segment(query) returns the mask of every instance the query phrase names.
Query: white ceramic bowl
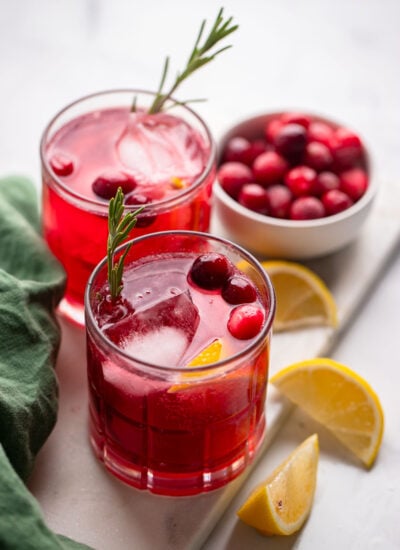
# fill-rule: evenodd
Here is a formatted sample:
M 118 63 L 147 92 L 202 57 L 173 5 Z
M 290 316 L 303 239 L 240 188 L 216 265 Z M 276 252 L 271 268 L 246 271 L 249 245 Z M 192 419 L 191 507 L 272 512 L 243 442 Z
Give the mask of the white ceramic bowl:
M 371 162 L 369 154 L 365 149 L 365 154 L 369 179 L 369 185 L 365 193 L 354 205 L 338 214 L 318 219 L 301 221 L 275 218 L 257 213 L 246 208 L 233 199 L 225 192 L 217 181 L 214 185 L 214 205 L 218 228 L 224 235 L 259 256 L 268 257 L 294 259 L 309 259 L 326 255 L 341 249 L 357 237 L 371 209 L 376 192 L 376 184 L 371 175 Z M 238 135 L 251 139 L 263 136 L 263 129 L 268 121 L 282 113 L 269 113 L 244 120 L 231 128 L 220 140 L 219 147 L 220 153 L 229 139 Z M 322 121 L 338 126 L 334 121 L 312 114 L 313 119 Z

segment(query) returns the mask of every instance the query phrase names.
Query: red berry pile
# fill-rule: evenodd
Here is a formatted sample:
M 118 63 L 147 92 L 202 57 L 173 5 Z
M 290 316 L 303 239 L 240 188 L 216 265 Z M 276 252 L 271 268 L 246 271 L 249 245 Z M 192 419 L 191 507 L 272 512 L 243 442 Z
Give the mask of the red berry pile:
M 198 256 L 191 266 L 189 273 L 189 280 L 204 290 L 219 292 L 224 300 L 235 307 L 231 309 L 227 327 L 232 336 L 241 340 L 246 340 L 255 337 L 260 331 L 264 323 L 265 317 L 264 312 L 256 302 L 257 298 L 257 292 L 252 282 L 234 267 L 232 263 L 222 254 L 211 252 Z
M 242 136 L 232 137 L 227 143 L 222 155 L 222 162 L 218 171 L 218 179 L 223 189 L 242 205 L 253 211 L 269 216 L 294 220 L 307 220 L 334 215 L 350 207 L 363 196 L 368 186 L 365 150 L 359 137 L 347 128 L 328 123 L 302 113 L 286 113 L 272 117 L 263 130 L 263 137 L 258 136 L 253 139 L 248 139 Z

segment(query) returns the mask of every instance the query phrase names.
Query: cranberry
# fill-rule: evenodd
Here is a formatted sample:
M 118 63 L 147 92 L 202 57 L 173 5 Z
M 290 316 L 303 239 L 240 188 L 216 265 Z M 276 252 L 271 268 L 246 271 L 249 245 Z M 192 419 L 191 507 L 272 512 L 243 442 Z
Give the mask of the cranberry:
M 281 117 L 281 121 L 285 124 L 293 123 L 298 124 L 302 126 L 306 129 L 308 129 L 309 125 L 310 125 L 311 121 L 310 117 L 302 113 L 290 112 L 286 112 L 288 113 L 284 113 Z
M 232 310 L 228 322 L 228 330 L 236 339 L 245 340 L 255 337 L 260 331 L 264 322 L 264 313 L 260 307 L 252 304 L 248 305 L 240 305 Z
M 260 185 L 256 183 L 250 183 L 244 185 L 239 193 L 238 200 L 239 203 L 253 211 L 261 213 L 266 214 L 268 210 L 268 198 L 265 189 Z
M 136 228 L 144 228 L 150 226 L 156 220 L 157 216 L 151 209 L 145 208 L 141 213 L 137 215 Z M 142 193 L 132 193 L 125 197 L 125 204 L 131 206 L 136 206 L 138 207 L 149 204 L 152 202 L 150 198 Z
M 288 165 L 285 159 L 277 153 L 273 151 L 267 151 L 258 156 L 253 163 L 253 173 L 256 181 L 264 185 L 268 185 L 280 181 L 283 177 L 288 169 Z
M 276 134 L 280 131 L 284 124 L 280 118 L 274 118 L 268 122 L 265 128 L 265 135 L 268 142 L 273 143 L 274 143 L 275 138 Z
M 253 175 L 251 169 L 245 164 L 237 162 L 228 162 L 221 165 L 218 172 L 218 179 L 223 189 L 232 197 L 236 199 L 243 184 L 253 182 Z
M 315 121 L 310 124 L 308 131 L 308 138 L 309 142 L 313 142 L 313 141 L 321 143 L 330 148 L 332 138 L 334 134 L 333 128 L 324 122 Z
M 304 161 L 306 165 L 310 167 L 319 172 L 320 171 L 329 169 L 331 166 L 333 161 L 333 157 L 328 147 L 320 142 L 314 141 L 307 144 L 305 154 Z
M 284 185 L 280 184 L 276 184 L 269 187 L 266 191 L 268 200 L 269 208 L 269 215 L 274 217 L 281 218 L 287 218 L 289 214 L 290 205 L 292 201 L 292 194 L 290 190 Z
M 300 197 L 292 202 L 290 210 L 290 218 L 293 220 L 308 220 L 313 219 L 320 218 L 325 216 L 325 209 L 323 203 L 318 198 L 310 196 Z
M 95 194 L 104 199 L 108 200 L 114 197 L 119 187 L 121 187 L 124 194 L 127 194 L 135 188 L 136 183 L 132 176 L 119 171 L 112 172 L 110 171 L 99 176 L 92 184 L 92 188 Z
M 345 128 L 341 127 L 336 130 L 331 142 L 331 148 L 337 168 L 341 170 L 353 167 L 355 165 L 361 160 L 363 152 L 362 144 L 360 138 L 353 132 Z
M 267 144 L 265 140 L 261 139 L 255 139 L 255 140 L 251 142 L 251 152 L 252 160 L 251 164 L 253 164 L 254 160 L 260 155 L 271 148 L 271 145 Z
M 197 257 L 190 270 L 190 274 L 192 281 L 200 287 L 209 290 L 215 290 L 222 287 L 226 282 L 230 276 L 233 270 L 233 267 L 229 260 L 223 255 L 215 252 L 210 252 Z
M 232 138 L 228 141 L 224 151 L 224 162 L 238 162 L 250 165 L 253 161 L 251 144 L 249 140 L 241 136 L 237 136 Z
M 353 201 L 357 201 L 365 192 L 368 186 L 368 177 L 365 171 L 359 168 L 355 168 L 344 172 L 340 175 L 340 186 L 341 190 L 345 192 Z
M 286 184 L 290 190 L 296 197 L 308 195 L 313 193 L 313 191 L 317 176 L 315 170 L 306 166 L 297 166 L 288 172 L 285 179 Z
M 327 215 L 333 215 L 338 213 L 352 206 L 353 202 L 349 196 L 341 190 L 337 189 L 333 189 L 326 192 L 322 197 L 322 201 L 326 211 Z
M 318 174 L 314 187 L 314 194 L 321 195 L 325 192 L 334 189 L 338 189 L 340 186 L 340 180 L 338 176 L 332 172 L 328 171 L 325 171 Z
M 238 275 L 234 275 L 229 278 L 225 285 L 223 286 L 221 294 L 224 299 L 227 303 L 232 304 L 250 303 L 255 301 L 257 296 L 256 290 L 253 284 L 246 278 L 242 276 Z
M 304 152 L 307 140 L 307 133 L 304 127 L 298 124 L 291 123 L 283 126 L 275 135 L 274 140 L 274 144 L 277 151 L 292 162 L 298 160 Z
M 50 165 L 52 169 L 56 175 L 65 177 L 73 173 L 74 167 L 72 160 L 64 154 L 56 154 L 51 157 L 50 161 Z

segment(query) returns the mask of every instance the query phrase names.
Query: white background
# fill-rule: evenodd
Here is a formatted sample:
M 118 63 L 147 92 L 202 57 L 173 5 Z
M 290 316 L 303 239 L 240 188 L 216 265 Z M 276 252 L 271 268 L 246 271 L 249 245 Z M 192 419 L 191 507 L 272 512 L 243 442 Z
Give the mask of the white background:
M 231 39 L 234 47 L 185 84 L 177 97 L 208 97 L 209 101 L 196 107 L 217 136 L 229 125 L 245 116 L 267 110 L 294 108 L 317 112 L 344 122 L 358 131 L 368 144 L 373 157 L 375 176 L 380 182 L 400 186 L 400 69 L 400 3 L 396 0 L 279 0 L 225 0 L 225 13 L 234 15 L 241 28 Z M 141 0 L 0 0 L 0 176 L 14 172 L 30 176 L 40 189 L 39 141 L 42 130 L 51 117 L 67 103 L 85 94 L 104 89 L 123 87 L 153 89 L 157 86 L 163 60 L 168 53 L 172 59 L 172 72 L 184 64 L 202 18 L 212 20 L 220 4 L 210 0 L 199 2 Z M 400 548 L 400 364 L 398 351 L 400 298 L 400 257 L 397 253 L 332 356 L 363 374 L 381 397 L 386 416 L 385 436 L 377 463 L 370 473 L 358 468 L 333 443 L 329 435 L 321 431 L 321 454 L 318 489 L 311 517 L 300 533 L 292 537 L 267 540 L 235 519 L 235 511 L 245 498 L 245 492 L 239 494 L 204 546 L 205 550 L 274 549 L 379 549 L 392 550 Z M 265 475 L 294 447 L 317 428 L 311 421 L 296 410 L 275 440 L 262 464 L 264 472 L 254 471 L 254 481 Z

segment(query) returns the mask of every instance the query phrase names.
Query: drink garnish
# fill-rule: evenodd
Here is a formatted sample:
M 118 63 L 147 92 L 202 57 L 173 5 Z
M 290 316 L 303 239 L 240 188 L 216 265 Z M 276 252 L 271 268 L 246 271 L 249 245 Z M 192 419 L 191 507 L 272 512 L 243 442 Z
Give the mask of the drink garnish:
M 115 196 L 109 202 L 108 228 L 107 253 L 107 257 L 108 277 L 111 299 L 116 300 L 122 289 L 122 278 L 124 261 L 131 247 L 131 243 L 126 247 L 123 253 L 117 261 L 115 258 L 115 252 L 118 246 L 122 244 L 127 238 L 130 232 L 136 226 L 138 214 L 145 208 L 143 206 L 132 212 L 128 212 L 124 217 L 124 195 L 120 186 Z
M 154 100 L 149 110 L 149 114 L 154 114 L 160 112 L 163 108 L 167 100 L 170 99 L 180 84 L 192 74 L 200 68 L 213 60 L 218 55 L 232 46 L 230 45 L 225 46 L 213 52 L 212 51 L 216 44 L 238 29 L 238 25 L 232 25 L 232 16 L 224 21 L 223 12 L 223 8 L 221 8 L 218 13 L 215 21 L 208 35 L 200 45 L 200 43 L 207 20 L 203 20 L 198 35 L 191 53 L 184 70 L 178 73 L 173 83 L 168 91 L 164 93 L 163 90 L 167 76 L 169 67 L 169 56 L 166 57 L 158 90 Z M 202 100 L 192 100 L 177 102 L 183 106 L 190 102 Z M 132 112 L 136 111 L 136 98 L 131 108 Z

